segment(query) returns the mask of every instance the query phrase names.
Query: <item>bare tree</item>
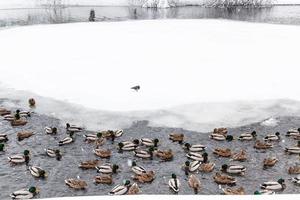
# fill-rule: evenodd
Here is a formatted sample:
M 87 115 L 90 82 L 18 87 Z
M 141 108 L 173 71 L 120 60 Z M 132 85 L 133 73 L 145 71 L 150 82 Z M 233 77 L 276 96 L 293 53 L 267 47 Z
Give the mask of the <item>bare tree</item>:
M 251 7 L 256 7 L 269 6 L 272 4 L 273 0 L 208 0 L 206 4 L 206 6 L 213 7 L 232 7 L 236 6 Z

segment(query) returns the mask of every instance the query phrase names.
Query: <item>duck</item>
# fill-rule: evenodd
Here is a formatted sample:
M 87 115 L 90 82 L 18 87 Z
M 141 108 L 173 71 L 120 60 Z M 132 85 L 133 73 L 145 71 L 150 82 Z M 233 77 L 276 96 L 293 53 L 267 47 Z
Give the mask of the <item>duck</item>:
M 296 166 L 289 167 L 288 172 L 290 174 L 300 174 L 300 166 L 296 165 Z
M 32 112 L 28 111 L 24 111 L 26 110 L 22 111 L 19 111 L 20 118 L 21 117 L 31 117 Z
M 273 167 L 278 161 L 279 160 L 275 157 L 270 157 L 272 158 L 265 158 L 263 162 L 263 164 L 264 168 L 269 167 Z
M 300 136 L 300 128 L 296 129 L 295 128 L 288 130 L 286 134 L 287 137 L 296 136 Z
M 228 141 L 232 141 L 234 139 L 232 135 L 225 135 L 214 133 L 213 132 L 210 136 L 211 139 L 218 141 L 226 141 L 224 140 Z
M 35 134 L 31 131 L 22 131 L 24 132 L 19 132 L 17 133 L 17 137 L 18 141 L 21 141 L 34 135 Z
M 268 134 L 265 138 L 264 136 L 264 141 L 279 141 L 280 139 L 280 134 L 281 133 L 277 132 L 274 134 Z
M 30 165 L 29 170 L 32 175 L 33 176 L 37 178 L 46 178 L 47 176 L 47 175 L 46 171 L 39 167 L 35 166 L 31 166 Z
M 217 149 L 214 149 L 213 153 L 216 154 L 221 157 L 231 157 L 231 150 L 228 148 L 223 148 L 225 149 L 219 148 L 215 148 Z
M 100 166 L 96 166 L 95 168 L 96 168 L 98 173 L 108 174 L 117 173 L 117 171 L 119 168 L 119 166 L 115 164 L 106 163 Z
M 125 180 L 124 179 L 123 184 L 116 185 L 110 192 L 111 195 L 125 195 L 128 191 L 131 185 L 130 186 L 130 182 L 129 180 Z
M 222 188 L 223 193 L 226 195 L 245 195 L 245 191 L 243 187 L 238 187 L 240 188 Z
M 223 175 L 217 172 L 213 177 L 214 181 L 219 184 L 228 184 L 232 185 L 236 183 L 236 179 L 234 177 L 227 175 Z
M 61 160 L 62 156 L 60 152 L 61 151 L 57 149 L 53 149 L 47 148 L 49 149 L 44 149 L 44 150 L 49 157 L 56 157 L 57 160 Z
M 213 133 L 224 135 L 226 135 L 228 133 L 228 129 L 223 127 L 221 128 L 215 128 L 213 131 Z
M 245 175 L 246 169 L 244 166 L 238 165 L 231 165 L 223 164 L 221 167 L 221 171 L 226 173 L 233 174 L 242 175 L 243 177 L 244 173 Z
M 286 186 L 285 184 L 285 180 L 281 178 L 276 182 L 274 181 L 265 182 L 259 186 L 263 189 L 270 190 L 274 191 L 283 190 L 284 190 Z
M 247 141 L 255 139 L 257 136 L 257 135 L 256 131 L 252 131 L 251 133 L 242 133 L 238 138 L 238 140 L 245 141 Z
M 159 142 L 159 140 L 157 138 L 153 139 L 146 138 L 142 138 L 140 142 L 141 144 L 146 146 L 149 147 L 157 147 L 157 146 Z
M 300 154 L 300 141 L 298 141 L 298 145 L 293 147 L 289 147 L 285 148 L 285 152 L 289 153 L 290 154 Z
M 247 160 L 247 158 L 246 151 L 242 149 L 243 150 L 238 151 L 240 152 L 233 153 L 231 157 L 233 159 L 231 160 L 238 161 L 242 162 Z
M 57 133 L 57 128 L 55 127 L 45 127 L 44 129 L 46 134 L 51 134 L 56 135 Z
M 92 134 L 86 134 L 82 136 L 85 138 L 85 142 L 90 143 L 94 142 L 100 139 L 101 140 L 103 141 L 99 142 L 99 145 L 103 145 L 101 143 L 103 142 L 104 144 L 105 139 L 106 138 L 102 137 L 102 133 L 98 132 L 100 133 Z
M 11 122 L 16 119 L 15 118 L 12 114 L 7 114 L 9 115 L 4 115 L 3 118 L 5 120 Z
M 30 151 L 28 150 L 24 150 L 23 155 L 16 155 L 8 157 L 9 162 L 13 164 L 20 164 L 24 163 L 28 164 L 30 159 L 29 155 L 30 153 Z
M 8 110 L 4 108 L 0 108 L 0 115 L 3 116 L 11 114 L 11 111 Z
M 176 133 L 172 133 L 169 135 L 169 139 L 173 142 L 177 142 L 181 144 L 184 140 L 184 134 Z
M 208 154 L 205 152 L 202 154 L 191 152 L 187 153 L 186 156 L 190 159 L 197 161 L 206 162 L 208 158 Z
M 201 187 L 201 183 L 199 179 L 193 174 L 191 175 L 190 175 L 188 179 L 188 183 L 189 187 L 191 187 L 194 191 L 195 194 L 198 194 L 198 191 Z
M 180 184 L 181 185 L 179 180 L 176 175 L 177 174 L 172 174 L 171 177 L 172 177 L 168 182 L 169 187 L 173 192 L 178 193 L 180 188 Z
M 133 161 L 131 165 L 131 169 L 135 174 L 140 175 L 144 173 L 146 173 L 146 171 L 144 167 L 140 166 L 137 165 L 135 161 Z
M 66 130 L 69 132 L 74 132 L 72 133 L 76 132 L 80 132 L 83 131 L 83 128 L 75 125 L 71 125 L 68 123 L 66 123 Z
M 110 158 L 111 156 L 111 151 L 108 149 L 94 149 L 93 151 L 95 155 L 96 155 L 102 158 Z
M 165 151 L 161 150 L 155 150 L 154 153 L 157 157 L 164 161 L 169 161 L 173 159 L 173 153 L 171 149 Z
M 155 177 L 155 175 L 154 171 L 150 171 L 143 173 L 134 175 L 133 178 L 135 180 L 139 181 L 141 183 L 148 183 L 153 181 Z
M 68 136 L 63 139 L 59 141 L 58 145 L 60 146 L 68 144 L 75 142 L 74 141 L 73 137 L 69 136 Z
M 3 152 L 4 150 L 5 145 L 2 143 L 0 143 L 0 152 Z
M 268 149 L 273 147 L 273 145 L 269 143 L 265 142 L 260 142 L 262 141 L 258 140 L 255 142 L 254 148 L 259 149 Z
M 0 134 L 0 142 L 7 142 L 8 141 L 8 137 L 7 134 Z
M 122 136 L 124 132 L 122 129 L 118 129 L 120 130 L 115 130 L 114 132 L 114 136 L 117 137 L 117 138 Z
M 95 176 L 94 181 L 95 183 L 100 184 L 109 184 L 109 185 L 113 183 L 113 180 L 111 175 L 103 175 L 99 176 Z
M 294 177 L 291 179 L 292 183 L 299 185 L 300 185 L 300 176 L 296 176 L 298 177 Z
M 95 167 L 99 164 L 99 160 L 87 160 L 89 161 L 84 161 L 79 164 L 79 168 L 84 169 L 95 169 Z
M 87 185 L 87 184 L 84 180 L 69 178 L 71 179 L 66 179 L 65 181 L 66 185 L 67 185 L 72 188 L 75 189 L 79 190 L 84 189 L 86 189 Z
M 153 151 L 154 151 L 153 147 L 150 147 L 148 151 L 144 150 L 135 150 L 134 153 L 135 156 L 141 158 L 146 159 L 150 158 L 148 159 L 153 159 Z
M 185 149 L 190 152 L 200 152 L 205 151 L 206 147 L 206 146 L 200 144 L 196 144 L 192 145 L 189 143 L 185 143 L 183 147 Z
M 10 197 L 13 199 L 31 199 L 39 193 L 39 191 L 35 186 L 34 188 L 33 186 L 28 189 L 24 189 L 16 191 L 10 194 Z
M 213 171 L 215 166 L 215 163 L 209 162 L 211 163 L 201 163 L 200 168 L 199 166 L 199 171 L 203 172 L 208 173 Z
M 189 162 L 191 161 L 186 161 L 183 167 L 184 170 L 186 175 L 188 175 L 189 172 L 195 172 L 199 169 L 201 162 L 202 161 L 197 161 Z
M 135 139 L 136 140 L 130 141 L 120 142 L 118 145 L 119 150 L 126 151 L 132 151 L 136 149 L 139 144 L 139 140 Z
M 28 101 L 28 103 L 30 108 L 34 108 L 36 104 L 36 102 L 34 98 L 30 98 Z
M 258 190 L 254 192 L 254 195 L 271 195 L 275 194 L 275 192 L 270 190 L 262 190 L 258 191 Z
M 140 191 L 139 187 L 137 183 L 134 183 L 129 187 L 128 192 L 127 194 L 130 195 L 138 194 Z
M 11 125 L 14 126 L 23 126 L 27 124 L 27 121 L 24 119 L 13 119 L 15 120 L 11 121 Z
M 102 134 L 102 137 L 109 139 L 111 138 L 115 138 L 115 135 L 113 130 L 106 130 L 98 132 Z

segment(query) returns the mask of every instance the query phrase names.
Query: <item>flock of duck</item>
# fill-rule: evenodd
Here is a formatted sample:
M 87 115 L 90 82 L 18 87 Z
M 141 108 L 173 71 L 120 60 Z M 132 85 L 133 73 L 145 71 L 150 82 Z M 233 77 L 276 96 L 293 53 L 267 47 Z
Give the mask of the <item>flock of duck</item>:
M 118 143 L 117 147 L 119 152 L 128 151 L 134 152 L 134 156 L 138 158 L 151 160 L 155 157 L 165 162 L 172 161 L 174 154 L 172 149 L 166 150 L 162 150 L 158 147 L 163 143 L 155 138 L 146 138 L 136 139 L 132 141 L 122 141 L 123 130 L 107 130 L 88 134 L 83 135 L 85 142 L 96 145 L 93 151 L 96 156 L 102 159 L 106 159 L 112 156 L 111 150 L 100 147 L 109 140 L 113 143 L 118 139 Z M 170 133 L 169 138 L 172 142 L 177 143 L 186 151 L 187 160 L 181 167 L 187 177 L 188 184 L 196 195 L 201 188 L 201 183 L 199 179 L 194 173 L 200 172 L 206 173 L 211 173 L 216 169 L 216 164 L 210 161 L 205 145 L 201 144 L 194 144 L 186 143 L 185 135 L 180 133 Z M 139 184 L 150 183 L 154 180 L 157 175 L 153 170 L 147 170 L 134 161 L 131 162 L 132 180 L 128 179 L 112 188 L 109 194 L 113 195 L 136 194 L 141 193 Z M 254 148 L 266 150 L 272 148 L 275 142 L 280 142 L 280 133 L 269 134 L 265 136 L 263 141 L 256 139 L 256 132 L 242 133 L 236 138 L 229 134 L 227 128 L 215 128 L 209 137 L 213 140 L 220 141 L 231 141 L 235 140 L 246 141 L 255 141 Z M 78 164 L 79 168 L 93 170 L 97 171 L 100 175 L 94 176 L 94 182 L 98 184 L 113 184 L 113 174 L 120 172 L 118 165 L 109 163 L 100 164 L 100 160 L 87 160 Z M 237 165 L 223 164 L 217 172 L 213 175 L 213 179 L 217 184 L 231 186 L 235 185 L 237 181 L 234 175 L 239 176 L 244 176 L 247 170 L 242 164 Z M 29 166 L 30 158 L 30 150 L 24 150 L 23 155 L 12 155 L 8 157 L 8 162 L 14 165 L 26 164 L 32 176 L 39 178 L 47 178 L 47 172 L 39 166 Z M 12 127 L 23 126 L 28 123 L 28 118 L 32 113 L 28 111 L 23 111 L 17 110 L 13 112 L 4 108 L 0 108 L 0 115 L 6 120 L 10 122 Z M 215 148 L 213 152 L 216 156 L 228 158 L 241 163 L 247 160 L 247 152 L 243 149 L 238 152 L 234 152 L 229 148 Z M 254 194 L 275 194 L 276 191 L 284 190 L 286 187 L 285 180 L 281 178 L 277 180 L 265 182 L 260 185 L 261 189 L 254 192 Z M 59 146 L 70 144 L 74 142 L 74 137 L 82 132 L 84 128 L 67 123 L 66 126 L 67 137 L 59 141 Z M 293 138 L 296 142 L 295 146 L 287 147 L 283 150 L 289 154 L 300 154 L 300 129 L 292 129 L 287 132 L 286 137 Z M 14 199 L 30 199 L 40 192 L 37 187 L 33 186 L 32 187 L 13 192 L 9 195 Z M 86 181 L 77 178 L 65 179 L 65 184 L 71 188 L 78 190 L 88 188 Z M 178 193 L 181 187 L 181 178 L 174 174 L 170 174 L 168 186 L 175 194 Z M 233 195 L 242 195 L 246 192 L 243 187 L 236 188 L 232 187 L 224 188 L 220 187 L 224 194 Z M 45 154 L 58 160 L 62 160 L 62 155 L 59 149 L 45 149 Z M 274 157 L 265 158 L 262 164 L 264 168 L 272 167 L 278 162 L 278 158 Z M 17 132 L 17 138 L 19 142 L 35 135 L 29 131 Z M 6 148 L 5 144 L 10 138 L 5 134 L 0 132 L 0 151 L 4 152 Z M 54 135 L 58 134 L 58 129 L 55 127 L 45 127 L 45 134 Z M 288 174 L 300 174 L 300 167 L 299 165 L 289 167 Z M 300 175 L 290 179 L 294 183 L 300 185 Z M 35 99 L 29 99 L 29 103 L 30 107 L 35 107 Z

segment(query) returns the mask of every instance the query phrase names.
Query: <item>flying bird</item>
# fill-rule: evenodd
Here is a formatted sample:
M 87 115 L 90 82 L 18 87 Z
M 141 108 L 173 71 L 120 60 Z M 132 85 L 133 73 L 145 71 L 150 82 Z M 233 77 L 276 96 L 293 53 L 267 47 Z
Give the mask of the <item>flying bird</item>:
M 140 90 L 140 86 L 138 85 L 130 88 L 134 90 L 136 91 L 136 92 Z

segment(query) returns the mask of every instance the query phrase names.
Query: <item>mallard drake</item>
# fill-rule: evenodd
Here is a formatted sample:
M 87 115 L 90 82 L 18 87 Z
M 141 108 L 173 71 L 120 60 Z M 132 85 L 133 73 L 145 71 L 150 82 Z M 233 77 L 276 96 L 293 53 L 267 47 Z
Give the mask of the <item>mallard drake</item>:
M 100 166 L 96 166 L 95 168 L 96 168 L 98 173 L 108 174 L 117 173 L 117 171 L 119 168 L 119 166 L 114 164 L 113 165 L 109 163 L 106 163 Z
M 199 179 L 194 175 L 193 174 L 189 176 L 188 181 L 188 185 L 193 189 L 195 194 L 197 194 L 199 189 L 200 189 L 201 185 L 201 183 Z
M 84 180 L 69 178 L 71 179 L 66 179 L 65 181 L 66 185 L 67 185 L 72 188 L 75 189 L 86 189 L 87 185 L 87 184 Z
M 148 183 L 153 181 L 155 176 L 155 175 L 154 171 L 150 171 L 143 173 L 134 175 L 133 178 L 135 180 L 139 181 L 141 183 Z
M 31 199 L 39 193 L 39 190 L 35 187 L 31 187 L 28 189 L 24 189 L 17 191 L 14 192 L 10 194 L 10 197 L 13 199 Z
M 213 171 L 214 167 L 215 167 L 215 163 L 202 163 L 199 168 L 199 171 L 208 173 Z
M 95 167 L 99 164 L 99 160 L 87 160 L 89 161 L 84 161 L 79 164 L 79 168 L 86 169 L 95 169 Z
M 65 137 L 62 141 L 61 139 L 58 144 L 59 144 L 59 146 L 65 145 L 68 144 L 75 142 L 74 141 L 73 137 L 69 136 Z
M 226 195 L 245 195 L 245 191 L 243 187 L 238 187 L 240 188 L 222 188 L 223 193 Z
M 154 151 L 153 147 L 150 147 L 148 151 L 144 150 L 135 150 L 134 153 L 135 156 L 141 158 L 146 159 L 150 158 L 148 159 L 153 159 L 153 151 Z
M 281 133 L 277 132 L 274 134 L 268 134 L 265 138 L 264 136 L 264 141 L 279 141 L 280 139 L 280 134 Z
M 134 183 L 129 187 L 128 192 L 127 194 L 130 195 L 138 194 L 140 191 L 139 187 L 137 183 Z
M 173 141 L 173 142 L 177 142 L 182 143 L 184 140 L 184 134 L 175 133 L 171 133 L 169 136 L 169 139 Z
M 56 149 L 51 149 L 47 148 L 49 149 L 44 149 L 46 153 L 49 157 L 56 157 L 57 160 L 61 160 L 62 156 L 60 152 L 60 150 Z
M 180 188 L 180 182 L 176 175 L 174 174 L 172 174 L 171 178 L 168 183 L 170 190 L 171 188 L 173 192 L 178 193 Z
M 288 137 L 293 136 L 300 136 L 300 128 L 296 129 L 291 129 L 287 132 L 286 136 Z
M 185 143 L 183 146 L 183 148 L 190 152 L 201 152 L 205 150 L 206 148 L 206 146 L 200 144 L 190 145 L 189 143 Z
M 273 167 L 278 161 L 278 159 L 274 157 L 270 157 L 272 158 L 265 158 L 263 162 L 263 166 L 266 167 Z
M 11 120 L 11 125 L 14 126 L 23 126 L 27 124 L 27 121 L 24 119 L 16 119 L 12 121 Z
M 0 152 L 3 152 L 4 150 L 5 145 L 2 143 L 0 143 Z
M 24 132 L 19 132 L 17 133 L 17 137 L 18 141 L 21 141 L 34 135 L 35 134 L 31 131 L 22 131 Z
M 300 174 L 300 166 L 298 165 L 290 167 L 289 166 L 288 173 L 291 174 Z
M 130 185 L 130 181 L 128 180 L 124 180 L 122 186 L 121 184 L 114 187 L 110 192 L 111 195 L 123 195 L 127 193 L 129 189 Z
M 246 160 L 247 160 L 246 151 L 245 150 L 241 150 L 240 152 L 233 153 L 231 157 L 232 157 L 232 160 L 237 161 L 241 161 L 242 162 Z
M 294 183 L 298 185 L 300 185 L 300 176 L 296 176 L 298 177 L 294 177 L 291 179 L 292 183 Z
M 131 141 L 120 142 L 118 145 L 119 150 L 128 151 L 132 151 L 136 149 L 139 144 L 139 140 L 136 139 L 131 142 Z
M 260 142 L 262 141 L 258 140 L 255 142 L 254 148 L 259 149 L 268 149 L 273 147 L 273 145 L 269 143 L 265 142 Z
M 184 170 L 186 175 L 188 175 L 189 172 L 195 172 L 199 169 L 201 162 L 202 161 L 197 161 L 189 162 L 191 161 L 186 161 L 183 167 Z
M 123 135 L 124 131 L 121 129 L 117 130 L 114 131 L 114 136 L 117 137 L 121 137 Z
M 135 161 L 133 161 L 131 165 L 131 169 L 135 174 L 139 175 L 145 173 L 146 173 L 146 171 L 144 167 L 140 166 L 137 165 Z
M 228 132 L 227 128 L 221 127 L 223 128 L 215 128 L 213 131 L 213 133 L 224 135 L 226 135 Z
M 8 138 L 6 134 L 0 134 L 0 142 L 7 142 L 8 140 Z
M 245 141 L 254 140 L 252 139 L 256 138 L 257 134 L 256 131 L 252 131 L 251 133 L 242 133 L 238 138 L 238 140 Z
M 47 175 L 46 171 L 39 167 L 35 166 L 31 166 L 30 168 L 29 166 L 29 170 L 32 175 L 33 176 L 37 178 L 46 178 L 47 176 Z
M 300 142 L 299 140 L 297 146 L 285 148 L 285 152 L 289 153 L 290 154 L 300 154 Z
M 275 194 L 275 192 L 270 190 L 262 190 L 258 191 L 256 191 L 255 190 L 254 195 L 271 195 Z
M 221 157 L 231 157 L 231 150 L 228 148 L 223 148 L 225 149 L 219 148 L 215 148 L 217 149 L 214 149 L 213 153 L 216 154 Z
M 28 101 L 29 107 L 33 108 L 34 106 L 35 108 L 36 102 L 34 98 L 30 98 Z
M 8 121 L 12 122 L 11 121 L 15 120 L 15 117 L 11 114 L 7 114 L 9 115 L 4 115 L 3 118 L 4 120 Z
M 275 191 L 280 190 L 284 190 L 286 186 L 285 184 L 285 180 L 281 178 L 276 182 L 271 182 L 273 181 L 267 182 L 265 182 L 259 186 L 263 189 L 265 189 Z
M 232 135 L 225 135 L 214 133 L 213 132 L 210 136 L 210 138 L 218 141 L 223 141 L 227 140 L 228 141 L 232 141 L 234 139 Z
M 244 175 L 246 170 L 247 169 L 243 166 L 239 165 L 231 165 L 223 164 L 221 168 L 221 171 L 226 173 L 233 174 Z
M 213 177 L 214 181 L 219 184 L 235 184 L 236 182 L 235 178 L 231 176 L 227 175 L 223 175 L 217 172 Z
M 66 130 L 69 132 L 74 132 L 72 133 L 76 132 L 80 132 L 84 129 L 83 128 L 75 125 L 71 125 L 68 123 L 66 123 Z
M 188 157 L 188 158 L 196 161 L 207 162 L 208 156 L 209 155 L 205 152 L 202 154 L 197 153 L 193 152 L 190 152 L 185 155 Z
M 57 134 L 57 128 L 55 127 L 45 127 L 44 129 L 46 134 L 53 134 L 53 135 Z
M 95 141 L 99 144 L 97 145 L 102 145 L 105 141 L 106 140 L 103 136 L 102 138 L 102 133 L 98 132 L 100 133 L 92 134 L 87 134 L 83 135 L 85 139 L 85 142 L 90 143 L 95 142 Z
M 171 149 L 165 151 L 161 150 L 155 150 L 154 153 L 155 155 L 164 161 L 169 161 L 173 159 L 173 153 Z
M 30 153 L 30 151 L 28 150 L 24 150 L 23 155 L 16 155 L 9 157 L 8 158 L 9 162 L 15 164 L 20 164 L 24 163 L 28 164 L 30 159 L 29 155 Z
M 94 149 L 93 151 L 95 155 L 96 155 L 102 158 L 110 158 L 111 156 L 111 151 L 108 149 Z
M 32 112 L 28 111 L 19 111 L 20 118 L 21 117 L 27 117 L 25 118 L 30 117 L 31 117 Z
M 110 175 L 102 175 L 100 176 L 95 176 L 94 181 L 95 183 L 100 184 L 112 184 L 113 182 L 112 176 Z
M 141 144 L 146 146 L 149 147 L 157 147 L 159 140 L 157 138 L 153 139 L 146 138 L 142 138 L 140 142 Z
M 3 116 L 11 114 L 11 111 L 8 110 L 4 108 L 0 108 L 0 115 Z

